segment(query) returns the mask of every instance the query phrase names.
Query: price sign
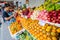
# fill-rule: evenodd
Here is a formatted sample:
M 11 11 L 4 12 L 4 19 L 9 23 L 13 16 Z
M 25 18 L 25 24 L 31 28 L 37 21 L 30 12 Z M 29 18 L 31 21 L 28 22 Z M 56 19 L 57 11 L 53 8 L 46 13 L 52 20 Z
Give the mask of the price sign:
M 40 20 L 39 23 L 42 27 L 43 26 L 47 23 L 43 20 Z

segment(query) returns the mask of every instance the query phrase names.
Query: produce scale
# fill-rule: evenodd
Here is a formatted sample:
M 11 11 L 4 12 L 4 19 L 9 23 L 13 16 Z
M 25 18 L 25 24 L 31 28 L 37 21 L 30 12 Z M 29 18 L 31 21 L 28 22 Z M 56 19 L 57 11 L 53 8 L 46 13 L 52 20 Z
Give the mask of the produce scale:
M 12 37 L 19 40 L 59 40 L 60 36 L 60 0 L 47 0 L 43 3 L 45 4 L 40 5 L 40 6 L 35 8 L 32 13 L 31 11 L 28 15 L 26 14 L 21 15 L 20 12 L 18 12 L 18 16 L 16 17 L 16 21 L 10 24 L 12 25 L 9 26 L 9 30 Z

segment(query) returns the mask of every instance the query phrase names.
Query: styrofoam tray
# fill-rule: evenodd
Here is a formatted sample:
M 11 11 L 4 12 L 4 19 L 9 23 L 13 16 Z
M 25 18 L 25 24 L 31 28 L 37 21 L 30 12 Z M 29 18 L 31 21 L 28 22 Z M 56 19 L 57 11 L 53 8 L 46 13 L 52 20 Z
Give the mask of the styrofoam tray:
M 47 23 L 53 25 L 58 26 L 56 27 L 60 27 L 60 24 L 56 23 L 54 23 L 42 20 L 39 20 L 39 24 L 43 26 Z
M 56 23 L 48 22 L 46 20 L 46 23 L 57 26 L 58 27 L 60 27 L 60 24 Z
M 12 38 L 16 38 L 16 35 L 19 34 L 20 34 L 25 31 L 24 27 L 23 29 L 19 31 L 14 34 L 11 33 L 10 28 L 11 27 L 8 27 L 10 34 Z

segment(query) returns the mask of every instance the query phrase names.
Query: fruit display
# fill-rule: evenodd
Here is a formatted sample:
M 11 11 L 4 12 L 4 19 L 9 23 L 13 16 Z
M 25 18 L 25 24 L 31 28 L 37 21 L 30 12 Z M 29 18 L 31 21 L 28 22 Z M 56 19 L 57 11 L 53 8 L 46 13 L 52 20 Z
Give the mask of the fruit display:
M 39 25 L 37 20 L 26 19 L 22 18 L 21 23 L 24 28 L 31 34 L 38 40 L 57 40 L 58 33 L 60 33 L 59 31 L 60 29 L 57 27 L 52 25 L 46 24 L 44 25 L 46 26 L 41 26 Z
M 17 15 L 16 18 L 16 22 L 11 23 L 10 28 L 11 33 L 14 34 L 23 29 L 24 27 L 25 31 L 23 32 L 21 33 L 23 34 L 19 34 L 18 36 L 15 37 L 20 38 L 19 40 L 58 40 L 58 36 L 60 32 L 60 26 L 58 27 L 55 25 L 53 25 L 46 23 L 45 24 L 43 27 L 41 24 L 38 23 L 42 21 L 41 20 L 45 21 L 46 22 L 48 22 L 60 24 L 60 4 L 56 2 L 60 1 L 58 0 L 46 0 L 46 2 L 40 6 L 35 8 L 33 11 L 29 9 L 26 8 L 26 7 L 20 12 L 19 10 L 18 14 L 15 15 Z M 44 23 L 45 22 L 43 22 L 43 23 Z
M 22 27 L 28 31 L 31 35 L 32 35 L 38 40 L 58 40 L 57 35 L 58 37 L 58 33 L 60 33 L 60 28 L 57 27 L 53 25 L 47 24 L 44 25 L 46 26 L 40 26 L 42 25 L 38 24 L 39 21 L 35 19 L 36 20 L 33 20 L 30 18 L 27 19 L 19 16 L 17 16 L 18 19 L 19 20 L 11 24 L 10 29 L 12 33 L 13 34 L 14 34 L 22 29 Z M 23 34 L 20 34 L 19 38 L 20 36 L 20 40 L 25 40 L 23 39 L 30 40 L 30 39 L 32 40 L 32 37 L 30 38 L 30 34 L 29 36 L 25 36 L 28 34 L 25 35 L 25 33 L 21 33 Z M 46 10 L 43 10 L 44 12 L 43 11 L 41 15 L 44 17 L 46 17 L 42 15 L 47 15 L 48 16 L 47 14 L 51 15 L 55 16 L 54 17 L 56 16 L 50 13 L 50 14 L 49 13 L 48 11 L 48 14 Z M 54 10 L 53 13 L 55 12 L 56 14 L 57 10 L 56 13 Z M 58 10 L 58 14 L 59 16 L 59 12 Z M 21 28 L 20 23 L 22 26 Z M 37 12 L 37 14 L 38 14 L 38 13 Z M 44 14 L 44 13 L 45 13 L 46 14 Z M 40 15 L 40 14 L 39 13 L 39 15 Z M 20 22 L 19 23 L 19 21 L 20 21 Z M 17 25 L 17 26 L 16 27 L 16 25 Z M 19 28 L 18 29 L 18 27 L 19 27 Z
M 11 22 L 10 28 L 10 32 L 13 34 L 17 33 L 18 31 L 22 30 L 22 28 L 21 24 L 20 24 L 17 22 L 13 22 L 12 24 Z

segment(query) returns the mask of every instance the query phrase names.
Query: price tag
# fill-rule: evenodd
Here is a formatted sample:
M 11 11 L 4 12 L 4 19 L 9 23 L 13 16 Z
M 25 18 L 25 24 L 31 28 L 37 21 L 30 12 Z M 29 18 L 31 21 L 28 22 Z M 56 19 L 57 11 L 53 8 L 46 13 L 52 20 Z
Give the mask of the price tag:
M 27 16 L 24 17 L 27 19 Z
M 22 14 L 21 17 L 24 17 Z
M 43 20 L 40 20 L 39 23 L 42 27 L 43 26 L 47 23 Z

